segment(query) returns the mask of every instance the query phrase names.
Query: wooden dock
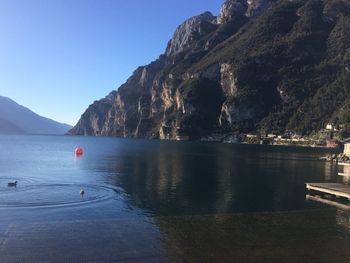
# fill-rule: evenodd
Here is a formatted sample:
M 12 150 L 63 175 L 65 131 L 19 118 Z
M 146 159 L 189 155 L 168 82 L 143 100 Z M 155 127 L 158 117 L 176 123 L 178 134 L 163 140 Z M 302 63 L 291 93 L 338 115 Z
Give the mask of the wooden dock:
M 306 188 L 309 190 L 311 190 L 327 194 L 333 195 L 337 197 L 343 197 L 348 199 L 349 201 L 350 199 L 350 186 L 338 183 L 306 183 Z
M 350 163 L 343 163 L 339 162 L 338 165 L 343 166 L 350 166 Z
M 346 177 L 350 177 L 350 174 L 348 173 L 340 173 L 339 171 L 338 175 L 341 176 Z

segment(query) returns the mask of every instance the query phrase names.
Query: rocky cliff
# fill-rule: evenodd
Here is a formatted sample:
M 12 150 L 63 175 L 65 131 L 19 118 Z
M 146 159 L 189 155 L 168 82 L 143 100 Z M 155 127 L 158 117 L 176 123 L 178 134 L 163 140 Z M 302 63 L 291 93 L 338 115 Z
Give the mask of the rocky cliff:
M 340 123 L 350 126 L 350 95 L 349 91 L 350 69 L 350 2 L 346 0 L 226 0 L 217 18 L 208 12 L 189 19 L 177 28 L 163 55 L 149 65 L 138 68 L 125 84 L 105 98 L 90 105 L 76 126 L 71 130 L 70 134 L 171 139 L 191 138 L 196 139 L 216 134 L 222 135 L 234 132 L 270 132 L 283 133 L 289 131 L 302 134 L 308 134 L 320 129 L 328 122 Z

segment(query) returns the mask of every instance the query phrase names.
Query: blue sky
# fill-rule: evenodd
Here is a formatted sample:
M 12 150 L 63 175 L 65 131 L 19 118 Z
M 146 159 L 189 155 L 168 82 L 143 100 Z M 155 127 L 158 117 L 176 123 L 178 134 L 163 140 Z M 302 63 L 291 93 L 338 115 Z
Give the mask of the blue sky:
M 117 89 L 132 73 L 138 66 L 147 64 L 158 57 L 163 52 L 177 25 L 192 16 L 209 10 L 216 16 L 224 0 L 68 0 L 0 0 L 0 95 L 9 97 L 17 102 L 39 114 L 56 120 L 74 125 L 85 110 L 92 102 L 105 96 L 111 91 Z

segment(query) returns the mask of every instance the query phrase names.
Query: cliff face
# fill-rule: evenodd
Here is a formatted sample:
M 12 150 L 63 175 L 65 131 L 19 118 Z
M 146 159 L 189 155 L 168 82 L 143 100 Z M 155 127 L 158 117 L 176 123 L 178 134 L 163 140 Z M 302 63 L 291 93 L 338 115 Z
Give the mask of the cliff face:
M 105 123 L 107 120 L 107 114 L 114 103 L 117 95 L 117 91 L 112 91 L 109 95 L 102 99 L 98 101 L 96 101 L 91 105 L 89 107 L 81 117 L 76 126 L 73 127 L 69 132 L 70 134 L 85 135 L 93 135 L 97 136 L 99 135 L 103 135 L 102 131 Z
M 215 29 L 215 27 L 212 22 L 213 22 L 215 18 L 209 11 L 198 16 L 193 17 L 189 19 L 179 26 L 176 30 L 172 38 L 169 43 L 165 53 L 168 57 L 177 55 L 187 48 L 191 47 L 191 43 L 192 44 L 199 39 Z
M 350 124 L 350 97 L 349 90 L 350 68 L 350 3 L 346 0 L 278 0 L 226 0 L 217 18 L 208 12 L 189 19 L 177 28 L 164 54 L 157 60 L 146 66 L 138 68 L 125 84 L 106 98 L 95 102 L 89 107 L 75 127 L 71 130 L 71 134 L 173 139 L 185 136 L 195 139 L 215 134 L 224 134 L 234 132 L 251 132 L 258 131 L 282 133 L 288 131 L 306 134 L 319 129 L 328 121 Z

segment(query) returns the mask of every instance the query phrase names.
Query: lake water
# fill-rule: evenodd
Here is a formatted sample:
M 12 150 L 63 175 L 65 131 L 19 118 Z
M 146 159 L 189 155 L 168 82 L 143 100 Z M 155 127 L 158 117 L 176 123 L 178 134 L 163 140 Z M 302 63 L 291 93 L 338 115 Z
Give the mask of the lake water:
M 0 262 L 205 262 L 350 262 L 350 213 L 345 209 L 331 206 L 306 198 L 305 182 L 343 181 L 337 175 L 337 166 L 316 160 L 327 152 L 319 148 L 306 148 L 185 142 L 173 142 L 85 137 L 55 136 L 29 136 L 1 135 L 0 143 Z M 79 145 L 85 150 L 82 157 L 74 157 L 73 150 Z M 8 187 L 7 182 L 18 180 L 18 187 Z M 79 194 L 80 188 L 85 190 L 84 197 Z

